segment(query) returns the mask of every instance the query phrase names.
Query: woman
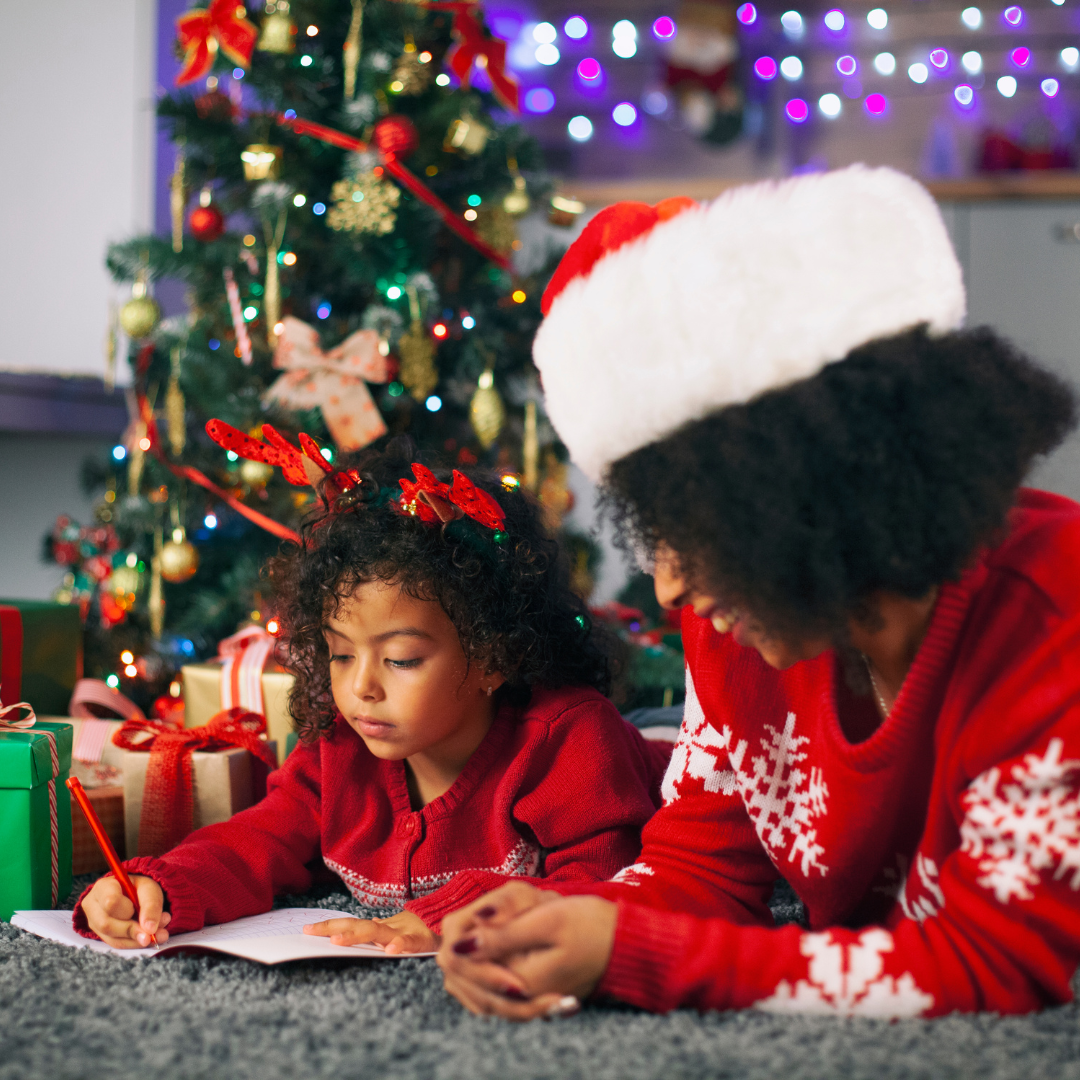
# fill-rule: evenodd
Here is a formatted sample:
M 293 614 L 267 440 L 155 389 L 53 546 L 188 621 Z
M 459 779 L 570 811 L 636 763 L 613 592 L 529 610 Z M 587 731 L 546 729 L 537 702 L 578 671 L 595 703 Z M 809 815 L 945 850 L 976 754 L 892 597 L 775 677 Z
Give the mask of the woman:
M 551 280 L 536 349 L 552 420 L 576 460 L 599 480 L 628 540 L 654 557 L 657 599 L 681 610 L 688 669 L 685 719 L 663 789 L 665 804 L 644 830 L 642 856 L 607 884 L 545 891 L 514 882 L 445 920 L 440 958 L 448 987 L 469 1009 L 518 1019 L 570 1013 L 592 992 L 660 1011 L 682 1006 L 881 1016 L 933 1016 L 959 1009 L 1022 1012 L 1070 999 L 1080 941 L 1080 505 L 1019 486 L 1034 460 L 1055 447 L 1076 422 L 1073 392 L 986 330 L 959 331 L 965 305 L 960 273 L 935 204 L 915 182 L 889 170 L 857 168 L 732 192 L 706 209 L 680 202 L 612 207 L 592 221 Z M 805 902 L 810 927 L 773 927 L 766 900 L 782 875 Z

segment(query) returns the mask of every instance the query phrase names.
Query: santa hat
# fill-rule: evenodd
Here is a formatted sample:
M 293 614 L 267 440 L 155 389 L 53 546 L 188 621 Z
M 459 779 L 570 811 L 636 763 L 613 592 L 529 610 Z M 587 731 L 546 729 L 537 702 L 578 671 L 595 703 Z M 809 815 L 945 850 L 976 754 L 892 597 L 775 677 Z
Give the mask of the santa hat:
M 563 258 L 543 296 L 544 320 L 535 339 L 534 358 L 543 380 L 548 415 L 574 461 L 596 481 L 613 461 L 713 411 L 813 375 L 857 346 L 925 323 L 937 335 L 959 328 L 966 310 L 961 271 L 935 201 L 916 181 L 894 170 L 856 165 L 839 171 L 735 188 L 706 206 L 678 198 L 657 204 L 619 203 L 596 214 Z

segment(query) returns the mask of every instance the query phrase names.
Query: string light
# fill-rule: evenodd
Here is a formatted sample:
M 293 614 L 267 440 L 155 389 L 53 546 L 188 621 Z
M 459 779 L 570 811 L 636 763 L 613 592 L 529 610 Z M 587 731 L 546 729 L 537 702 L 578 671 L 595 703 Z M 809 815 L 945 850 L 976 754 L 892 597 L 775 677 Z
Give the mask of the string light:
M 844 28 L 846 20 L 843 12 L 838 9 L 833 9 L 826 13 L 823 20 L 827 28 L 834 33 L 840 33 Z
M 593 58 L 585 58 L 577 65 L 577 74 L 584 81 L 590 83 L 595 83 L 601 78 L 603 73 L 602 68 L 598 61 Z
M 231 450 L 227 450 L 226 455 L 228 461 L 233 462 L 237 461 L 239 459 L 239 455 L 235 451 Z
M 842 102 L 838 95 L 834 93 L 829 93 L 824 95 L 819 99 L 818 104 L 819 109 L 826 117 L 833 118 L 839 116 L 842 110 Z
M 1053 78 L 1047 78 L 1041 81 L 1040 88 L 1045 97 L 1053 98 L 1058 94 L 1059 88 L 1059 83 L 1057 79 Z
M 539 44 L 549 44 L 554 43 L 557 39 L 557 31 L 554 25 L 549 22 L 541 22 L 534 27 L 532 33 L 533 39 Z
M 781 19 L 781 25 L 786 35 L 790 38 L 796 39 L 801 38 L 804 32 L 804 21 L 800 13 L 794 10 L 790 10 L 782 14 Z
M 970 108 L 974 102 L 974 93 L 973 88 L 965 84 L 960 84 L 954 90 L 954 98 L 961 107 L 966 108 Z
M 399 299 L 403 295 L 403 291 L 398 285 L 392 285 L 387 289 L 386 294 L 387 298 L 391 300 Z
M 442 406 L 442 399 L 436 395 L 430 395 L 425 402 L 425 406 L 429 412 L 433 413 L 439 411 Z
M 448 332 L 447 326 L 441 322 L 435 324 L 432 329 L 432 332 L 434 336 L 441 339 L 446 337 Z
M 443 87 L 450 85 L 450 77 L 445 73 L 440 73 L 436 78 L 435 82 L 438 86 Z
M 896 69 L 896 60 L 894 55 L 889 52 L 883 52 L 878 54 L 874 57 L 873 64 L 876 71 L 881 75 L 886 76 L 890 76 L 894 74 Z
M 243 311 L 243 315 L 245 320 L 250 322 L 256 318 L 258 314 L 258 309 L 252 305 L 246 306 Z
M 151 441 L 148 437 L 144 437 L 139 440 L 139 448 L 145 452 L 150 450 L 152 445 Z
M 802 99 L 797 98 L 788 101 L 785 107 L 785 114 L 791 122 L 798 124 L 804 123 L 809 118 L 809 108 L 806 102 Z
M 277 619 L 272 618 L 267 622 L 266 627 L 267 632 L 273 636 L 276 636 L 280 631 L 280 625 Z
M 134 654 L 129 650 L 125 650 L 121 652 L 120 657 L 121 663 L 125 665 L 131 665 L 134 661 Z
M 631 58 L 637 53 L 637 28 L 633 22 L 624 19 L 616 22 L 612 29 L 612 51 L 621 58 Z
M 1027 48 L 1021 47 L 1012 50 L 1010 54 L 1010 58 L 1013 64 L 1019 68 L 1023 68 L 1027 67 L 1031 60 L 1031 51 Z
M 321 456 L 328 462 L 333 462 L 333 452 L 329 447 L 324 447 L 320 449 Z
M 1080 64 L 1080 49 L 1073 47 L 1068 47 L 1061 50 L 1059 55 L 1062 65 L 1069 71 L 1075 71 Z
M 981 72 L 983 67 L 983 61 L 980 53 L 976 51 L 968 51 L 963 54 L 961 58 L 961 63 L 965 70 L 970 74 L 977 74 Z
M 744 3 L 737 8 L 736 17 L 740 23 L 747 26 L 752 25 L 756 22 L 758 14 L 755 6 L 751 3 Z
M 119 679 L 117 675 L 113 673 L 107 675 L 105 680 L 106 684 L 112 689 L 117 689 L 119 685 Z
M 242 238 L 242 243 L 247 247 L 251 247 L 255 245 L 256 241 L 256 237 L 252 234 L 247 234 Z
M 182 685 L 180 681 L 175 679 L 169 683 L 169 695 L 174 698 L 180 698 L 182 691 Z
M 559 50 L 554 44 L 545 43 L 538 46 L 535 51 L 535 58 L 537 62 L 545 66 L 552 66 L 558 63 L 561 57 Z
M 787 56 L 779 64 L 780 72 L 787 81 L 796 81 L 803 75 L 803 65 L 800 59 L 795 56 Z
M 482 201 L 482 197 L 477 194 L 470 194 L 467 199 L 467 204 L 471 207 L 476 207 L 481 205 Z
M 556 101 L 554 93 L 547 87 L 540 86 L 529 89 L 525 95 L 525 108 L 530 112 L 536 114 L 545 114 L 554 108 Z
M 568 132 L 571 138 L 578 142 L 584 142 L 589 140 L 593 133 L 593 126 L 591 121 L 584 115 L 579 115 L 574 117 L 568 122 L 567 127 Z
M 138 563 L 138 555 L 134 552 L 129 552 L 125 559 L 125 563 L 127 567 L 134 569 Z
M 215 338 L 210 338 L 207 343 L 208 348 L 212 351 L 217 351 L 220 347 L 220 341 Z
M 1003 16 L 1004 20 L 1011 26 L 1018 26 L 1022 23 L 1024 16 L 1023 9 L 1015 5 L 1004 8 Z
M 511 297 L 514 302 L 519 304 L 524 303 L 527 298 L 526 293 L 520 289 L 516 289 L 511 295 Z
M 134 664 L 128 664 L 124 669 L 124 673 L 127 677 L 132 678 L 136 677 L 138 673 L 138 670 Z
M 301 66 L 305 67 L 309 67 L 313 62 L 312 57 L 306 53 L 305 55 L 301 56 L 300 61 Z
M 836 65 L 836 69 L 842 76 L 849 77 L 855 75 L 857 68 L 857 61 L 852 55 L 845 55 L 838 58 Z
M 868 25 L 875 30 L 881 30 L 885 29 L 888 23 L 888 16 L 886 11 L 881 8 L 875 8 L 868 12 L 866 18 Z
M 949 55 L 947 51 L 943 49 L 933 49 L 930 54 L 930 62 L 936 69 L 943 70 L 948 66 L 949 60 Z
M 114 446 L 112 452 L 112 457 L 117 461 L 122 461 L 127 455 L 127 450 L 123 445 L 119 445 Z
M 295 265 L 297 261 L 297 256 L 294 252 L 291 251 L 283 253 L 281 260 L 284 265 L 289 266 Z
M 867 96 L 864 102 L 864 106 L 867 112 L 873 116 L 879 116 L 885 113 L 888 105 L 887 99 L 882 93 L 872 93 Z
M 520 486 L 520 480 L 511 474 L 505 474 L 499 478 L 502 486 L 508 490 L 517 490 Z
M 908 75 L 911 80 L 918 84 L 922 84 L 926 82 L 929 75 L 929 71 L 926 65 L 921 63 L 914 63 L 908 67 Z
M 469 315 L 462 317 L 461 324 L 464 330 L 472 330 L 475 326 L 475 319 Z
M 312 24 L 307 26 L 306 32 L 309 37 L 313 37 L 317 35 L 319 31 L 318 27 Z
M 305 195 L 299 193 L 294 196 L 293 200 L 293 205 L 297 207 L 301 207 L 305 205 L 307 200 Z
M 963 10 L 960 17 L 964 26 L 972 30 L 976 30 L 981 27 L 983 19 L 981 11 L 978 7 L 968 7 Z
M 1015 95 L 1017 88 L 1017 80 L 1012 76 L 1003 76 L 998 79 L 996 84 L 998 92 L 1004 97 L 1011 98 Z
M 668 40 L 674 37 L 677 32 L 677 27 L 675 21 L 671 18 L 667 16 L 661 16 L 654 21 L 652 25 L 652 32 L 655 37 L 660 40 Z
M 622 127 L 626 127 L 630 126 L 637 120 L 638 116 L 636 108 L 630 102 L 621 102 L 615 106 L 612 112 L 612 117 L 615 123 Z
M 565 34 L 569 37 L 575 40 L 579 40 L 587 36 L 589 29 L 587 21 L 580 16 L 571 16 L 564 24 L 563 29 Z
M 466 221 L 472 222 L 477 220 L 478 215 L 476 210 L 470 208 L 465 210 L 463 216 Z
M 754 62 L 753 69 L 755 74 L 764 81 L 770 81 L 775 78 L 778 72 L 778 65 L 772 57 L 764 56 L 759 58 Z
M 216 529 L 218 524 L 218 520 L 215 514 L 211 512 L 204 516 L 203 523 L 206 528 L 210 530 Z

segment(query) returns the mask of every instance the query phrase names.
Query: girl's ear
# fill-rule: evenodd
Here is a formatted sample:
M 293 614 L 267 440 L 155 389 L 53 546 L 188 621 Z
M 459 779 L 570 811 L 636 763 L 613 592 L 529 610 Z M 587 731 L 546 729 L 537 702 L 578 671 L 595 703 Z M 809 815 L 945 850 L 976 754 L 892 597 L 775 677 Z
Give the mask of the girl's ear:
M 485 676 L 481 684 L 481 691 L 490 697 L 496 690 L 506 683 L 506 676 L 500 672 L 489 672 Z

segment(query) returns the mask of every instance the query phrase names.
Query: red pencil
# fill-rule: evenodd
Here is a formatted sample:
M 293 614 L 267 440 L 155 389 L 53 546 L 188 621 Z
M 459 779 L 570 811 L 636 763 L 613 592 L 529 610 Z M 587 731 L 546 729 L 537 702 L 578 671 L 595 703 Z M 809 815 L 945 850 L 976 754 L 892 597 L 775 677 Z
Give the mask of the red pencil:
M 134 906 L 136 920 L 139 910 L 137 894 L 132 882 L 123 868 L 111 841 L 77 777 L 70 777 L 65 783 L 81 808 L 100 848 L 106 859 L 113 874 L 119 882 L 124 893 Z M 150 940 L 155 947 L 158 943 L 155 934 L 150 934 Z

